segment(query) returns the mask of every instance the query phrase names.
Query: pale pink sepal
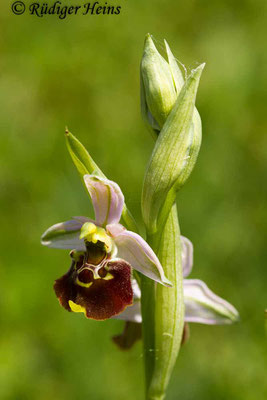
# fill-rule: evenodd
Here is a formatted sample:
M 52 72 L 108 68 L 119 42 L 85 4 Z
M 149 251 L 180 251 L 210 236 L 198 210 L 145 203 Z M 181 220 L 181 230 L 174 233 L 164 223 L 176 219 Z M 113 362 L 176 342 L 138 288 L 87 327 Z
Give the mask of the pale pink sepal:
M 186 279 L 183 284 L 184 284 L 185 319 L 188 322 L 196 322 L 204 324 L 230 324 L 237 321 L 239 317 L 237 310 L 229 303 L 213 293 L 203 281 L 195 279 Z
M 84 240 L 79 239 L 80 234 L 80 230 L 82 226 L 85 222 L 93 221 L 85 217 L 73 217 L 73 219 L 68 221 L 59 223 L 52 226 L 45 231 L 41 238 L 41 244 L 48 247 L 55 248 L 64 249 L 68 249 L 72 250 L 75 249 L 79 251 L 84 251 L 85 247 Z
M 84 181 L 89 193 L 92 200 L 93 205 L 95 214 L 95 220 L 97 225 L 105 227 L 108 224 L 118 223 L 120 219 L 124 203 L 124 197 L 119 187 L 115 182 L 102 178 L 92 175 L 84 175 Z
M 191 273 L 193 265 L 193 246 L 191 241 L 187 238 L 183 236 L 181 236 L 182 250 L 182 260 L 183 276 L 184 278 L 188 276 Z
M 185 313 L 185 322 L 206 324 L 210 325 L 215 324 L 230 324 L 238 321 L 239 317 L 237 310 L 229 303 L 216 295 L 209 289 L 205 283 L 199 280 L 184 280 L 184 291 Z M 134 297 L 134 305 L 127 308 L 123 313 L 119 315 L 119 319 L 135 322 L 142 322 L 141 310 L 140 293 L 135 289 L 136 287 L 140 290 L 136 282 L 135 282 L 133 286 L 135 296 Z

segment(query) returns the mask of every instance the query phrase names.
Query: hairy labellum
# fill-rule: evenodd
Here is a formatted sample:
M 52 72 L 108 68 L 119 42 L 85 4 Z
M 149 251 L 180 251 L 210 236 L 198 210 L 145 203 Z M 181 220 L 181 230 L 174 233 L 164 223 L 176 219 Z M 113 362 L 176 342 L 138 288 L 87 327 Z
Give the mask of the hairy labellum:
M 128 306 L 132 304 L 133 298 L 133 292 L 131 282 L 131 267 L 128 263 L 121 259 L 115 259 L 111 260 L 107 255 L 101 255 L 100 246 L 97 244 L 93 245 L 92 243 L 88 246 L 91 253 L 87 252 L 76 261 L 73 261 L 70 270 L 63 276 L 55 281 L 54 289 L 61 305 L 69 311 L 79 312 L 83 312 L 87 318 L 99 320 L 104 320 L 120 313 Z M 92 253 L 94 257 L 102 257 L 102 259 L 98 264 L 94 263 L 88 263 L 92 257 Z

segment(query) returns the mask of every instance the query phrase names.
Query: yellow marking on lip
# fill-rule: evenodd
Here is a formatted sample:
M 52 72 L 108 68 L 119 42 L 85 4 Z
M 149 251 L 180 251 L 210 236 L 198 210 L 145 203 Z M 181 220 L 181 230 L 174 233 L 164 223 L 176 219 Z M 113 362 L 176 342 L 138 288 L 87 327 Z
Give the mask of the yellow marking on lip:
M 76 284 L 77 284 L 82 287 L 88 288 L 94 283 L 92 282 L 87 283 L 81 282 L 77 277 L 76 279 Z
M 86 315 L 86 309 L 83 307 L 70 300 L 69 299 L 69 303 L 68 301 L 70 307 L 72 311 L 77 313 L 82 312 Z
M 106 276 L 101 279 L 108 280 L 114 279 L 114 276 L 110 273 L 108 272 Z

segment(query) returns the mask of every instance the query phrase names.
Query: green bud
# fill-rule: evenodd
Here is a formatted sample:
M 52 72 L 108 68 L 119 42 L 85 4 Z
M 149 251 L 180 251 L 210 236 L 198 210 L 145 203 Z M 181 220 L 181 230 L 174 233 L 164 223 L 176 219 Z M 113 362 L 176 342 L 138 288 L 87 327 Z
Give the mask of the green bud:
M 144 119 L 154 131 L 160 131 L 164 124 L 174 104 L 177 97 L 177 94 L 171 69 L 169 64 L 159 53 L 156 48 L 150 35 L 148 33 L 146 36 L 143 55 L 141 62 L 141 68 L 140 72 L 141 76 L 141 111 Z
M 184 139 L 187 143 L 187 159 L 186 166 L 181 173 L 176 185 L 173 186 L 171 191 L 167 193 L 168 197 L 165 206 L 162 210 L 160 223 L 164 223 L 167 216 L 167 212 L 175 198 L 177 190 L 181 188 L 190 175 L 195 165 L 201 144 L 202 136 L 202 129 L 200 116 L 196 108 L 194 108 L 193 116 L 190 129 L 186 138 Z M 152 71 L 155 67 L 151 66 L 152 60 L 151 53 L 157 55 L 158 67 L 162 66 L 162 75 L 167 76 L 164 83 L 168 82 L 169 72 L 170 71 L 172 79 L 172 84 L 176 95 L 171 106 L 171 102 L 168 103 L 171 108 L 172 109 L 184 85 L 184 80 L 183 75 L 171 50 L 167 42 L 164 41 L 167 58 L 166 62 L 157 51 L 151 37 L 147 35 L 145 49 L 147 49 L 146 59 L 144 52 L 143 60 L 144 58 Z M 147 103 L 142 73 L 142 65 L 141 67 L 141 108 L 143 116 L 150 130 L 153 130 L 155 138 L 158 138 L 161 128 L 151 113 Z M 166 63 L 170 67 L 167 70 L 168 74 L 164 73 L 166 70 Z M 151 63 L 148 63 L 148 54 L 150 54 Z M 166 122 L 167 116 L 165 112 L 165 117 L 164 123 Z M 155 75 L 151 74 L 151 80 Z M 169 100 L 172 98 L 169 95 Z
M 148 232 L 153 233 L 157 232 L 157 225 L 165 223 L 173 203 L 175 200 L 177 190 L 183 186 L 190 174 L 195 164 L 201 141 L 201 123 L 199 115 L 195 110 L 195 101 L 200 78 L 203 69 L 205 64 L 202 64 L 193 71 L 185 83 L 161 131 L 150 160 L 146 173 L 142 196 L 142 208 L 143 216 Z

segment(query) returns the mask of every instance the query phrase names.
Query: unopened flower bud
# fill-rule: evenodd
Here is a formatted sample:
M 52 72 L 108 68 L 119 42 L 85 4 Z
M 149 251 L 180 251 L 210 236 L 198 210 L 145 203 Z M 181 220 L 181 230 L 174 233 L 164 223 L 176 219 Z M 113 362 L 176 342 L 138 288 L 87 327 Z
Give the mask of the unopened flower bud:
M 177 97 L 177 94 L 170 66 L 168 62 L 159 54 L 150 35 L 147 34 L 145 41 L 143 56 L 141 62 L 141 109 L 143 117 L 145 120 L 154 131 L 160 131 L 168 116 L 174 104 Z
M 145 177 L 142 196 L 142 211 L 147 230 L 151 233 L 155 233 L 157 229 L 158 224 L 165 224 L 168 215 L 176 196 L 176 192 L 182 187 L 190 175 L 195 164 L 200 146 L 201 140 L 201 124 L 199 116 L 195 108 L 195 102 L 199 81 L 204 65 L 204 64 L 193 70 L 185 83 L 162 129 L 149 162 Z

